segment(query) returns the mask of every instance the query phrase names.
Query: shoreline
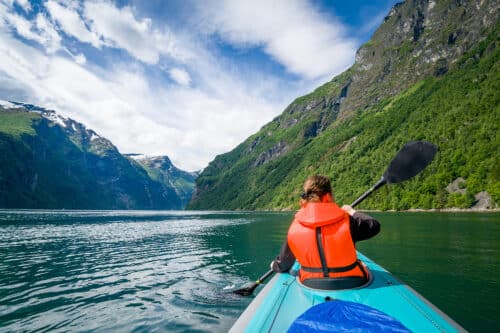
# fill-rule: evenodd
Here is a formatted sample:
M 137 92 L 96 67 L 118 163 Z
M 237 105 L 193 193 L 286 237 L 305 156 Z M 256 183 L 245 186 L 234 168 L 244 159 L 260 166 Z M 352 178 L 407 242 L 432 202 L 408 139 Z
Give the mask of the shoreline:
M 300 208 L 294 209 L 273 208 L 267 209 L 260 209 L 248 210 L 244 209 L 224 210 L 217 209 L 213 210 L 188 210 L 184 209 L 180 210 L 145 209 L 75 209 L 53 208 L 4 208 L 0 207 L 0 212 L 15 211 L 37 211 L 44 212 L 42 211 L 70 212 L 74 211 L 87 212 L 97 212 L 101 211 L 106 212 L 116 211 L 125 212 L 141 211 L 169 212 L 173 211 L 180 212 L 198 212 L 202 211 L 225 212 L 223 211 L 232 212 L 288 212 L 292 213 L 297 211 Z M 405 212 L 427 212 L 460 213 L 500 213 L 500 207 L 498 208 L 485 209 L 471 208 L 455 208 L 433 209 L 426 209 L 414 208 L 406 210 L 388 210 L 366 209 L 357 209 L 357 211 L 368 212 L 388 212 L 392 213 Z
M 473 209 L 455 208 L 433 209 L 422 209 L 414 208 L 416 209 L 400 210 L 363 210 L 361 211 L 374 212 L 392 212 L 396 213 L 401 212 L 430 212 L 441 213 L 439 212 L 446 213 L 498 213 L 500 212 L 500 208 L 488 209 Z
M 500 208 L 485 209 L 457 208 L 446 208 L 444 209 L 415 209 L 403 210 L 406 212 L 469 212 L 476 213 L 474 212 L 481 213 L 490 213 L 500 212 Z
M 406 210 L 388 210 L 366 209 L 356 209 L 357 211 L 368 212 L 381 212 L 379 213 L 386 212 L 394 213 L 407 212 L 433 212 L 440 213 L 438 212 L 447 213 L 500 213 L 500 207 L 498 208 L 485 209 L 473 208 L 454 208 L 432 209 L 426 209 L 414 208 Z M 255 211 L 286 212 L 295 212 L 298 210 L 282 209 L 271 209 L 269 210 L 253 210 Z

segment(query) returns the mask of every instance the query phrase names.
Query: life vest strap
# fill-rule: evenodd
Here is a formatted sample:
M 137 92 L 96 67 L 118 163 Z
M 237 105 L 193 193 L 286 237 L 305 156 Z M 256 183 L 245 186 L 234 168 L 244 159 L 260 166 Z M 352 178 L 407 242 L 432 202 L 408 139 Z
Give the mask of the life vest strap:
M 357 261 L 358 265 L 363 274 L 364 279 L 367 280 L 369 279 L 369 277 L 365 267 L 364 266 L 358 259 Z
M 351 264 L 346 266 L 336 267 L 327 267 L 326 269 L 327 273 L 340 273 L 349 271 L 353 269 L 358 266 L 362 266 L 357 259 L 355 262 Z M 323 267 L 319 268 L 315 267 L 311 267 L 301 266 L 301 269 L 307 272 L 316 273 L 324 273 L 324 270 L 325 271 Z
M 321 227 L 317 227 L 316 230 L 316 237 L 317 247 L 320 259 L 322 266 L 322 268 L 320 272 L 323 272 L 323 277 L 328 277 L 328 273 L 329 274 L 326 260 L 325 253 L 322 243 L 322 234 Z

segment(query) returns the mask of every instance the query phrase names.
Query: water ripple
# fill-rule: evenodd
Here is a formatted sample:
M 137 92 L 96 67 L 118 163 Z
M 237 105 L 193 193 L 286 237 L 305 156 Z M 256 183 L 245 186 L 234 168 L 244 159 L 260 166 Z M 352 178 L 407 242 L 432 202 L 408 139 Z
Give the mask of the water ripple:
M 221 280 L 220 274 L 227 264 L 229 253 L 217 247 L 207 247 L 207 238 L 229 236 L 216 228 L 249 223 L 247 219 L 240 218 L 246 213 L 236 214 L 234 219 L 221 218 L 221 214 L 201 213 L 182 214 L 175 212 L 171 213 L 115 212 L 29 212 L 9 211 L 0 213 L 0 328 L 10 331 L 64 332 L 69 331 L 124 331 L 141 332 L 153 330 L 166 331 L 184 331 L 188 330 L 213 331 L 213 327 L 227 327 L 241 307 L 223 309 L 220 291 L 226 282 Z
M 0 332 L 9 332 L 226 332 L 251 299 L 229 293 L 226 287 L 243 285 L 267 271 L 269 261 L 279 250 L 292 217 L 291 213 L 239 212 L 72 211 L 0 211 Z M 497 311 L 498 285 L 500 215 L 434 214 L 423 220 L 419 214 L 380 214 L 384 230 L 374 239 L 360 244 L 360 249 L 420 292 L 471 331 L 495 331 L 499 323 Z

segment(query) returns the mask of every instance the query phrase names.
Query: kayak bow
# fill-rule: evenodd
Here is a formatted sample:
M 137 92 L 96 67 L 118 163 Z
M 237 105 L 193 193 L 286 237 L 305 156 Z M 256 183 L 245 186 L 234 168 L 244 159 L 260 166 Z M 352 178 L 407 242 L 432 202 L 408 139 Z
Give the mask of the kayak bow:
M 413 332 L 466 332 L 463 328 L 410 287 L 406 285 L 380 266 L 362 254 L 358 252 L 359 259 L 363 261 L 369 269 L 371 273 L 370 281 L 364 286 L 355 289 L 343 290 L 318 290 L 309 288 L 302 285 L 295 275 L 299 267 L 297 262 L 289 273 L 276 274 L 270 282 L 264 287 L 231 328 L 230 332 L 287 332 L 297 318 L 313 307 L 326 302 L 337 300 L 351 302 L 370 307 L 383 313 L 393 318 L 409 330 Z

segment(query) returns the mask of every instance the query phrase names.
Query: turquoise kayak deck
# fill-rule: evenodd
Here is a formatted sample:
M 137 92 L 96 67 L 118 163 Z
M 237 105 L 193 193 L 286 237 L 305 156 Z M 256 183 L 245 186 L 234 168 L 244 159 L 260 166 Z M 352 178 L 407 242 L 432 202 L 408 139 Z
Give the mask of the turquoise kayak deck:
M 368 305 L 395 318 L 413 332 L 465 332 L 465 330 L 411 288 L 403 283 L 383 268 L 365 256 L 358 252 L 358 258 L 364 262 L 371 272 L 371 280 L 369 284 L 357 289 L 329 291 L 311 289 L 302 285 L 295 276 L 287 273 L 276 274 L 273 278 L 260 292 L 232 327 L 231 332 L 286 332 L 295 319 L 311 307 L 317 304 L 325 302 L 326 297 Z M 298 269 L 298 264 L 291 270 Z

